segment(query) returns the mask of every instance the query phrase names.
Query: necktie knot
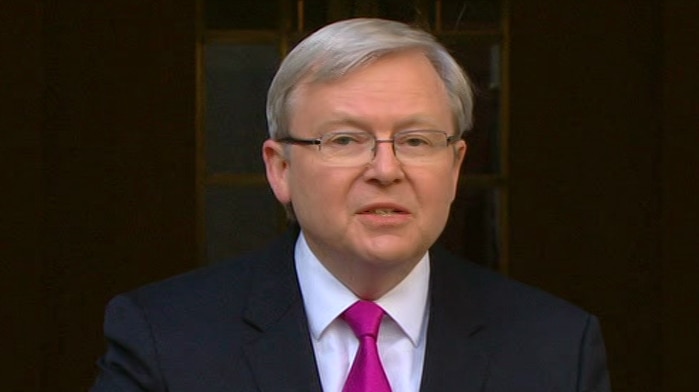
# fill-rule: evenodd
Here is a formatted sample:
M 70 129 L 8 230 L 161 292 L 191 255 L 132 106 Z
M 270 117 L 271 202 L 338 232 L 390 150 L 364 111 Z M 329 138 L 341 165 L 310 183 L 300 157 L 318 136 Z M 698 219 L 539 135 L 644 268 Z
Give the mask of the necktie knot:
M 370 301 L 357 301 L 352 305 L 343 313 L 342 317 L 352 329 L 355 335 L 359 338 L 366 336 L 370 336 L 376 339 L 381 322 L 381 321 L 385 312 L 381 307 Z

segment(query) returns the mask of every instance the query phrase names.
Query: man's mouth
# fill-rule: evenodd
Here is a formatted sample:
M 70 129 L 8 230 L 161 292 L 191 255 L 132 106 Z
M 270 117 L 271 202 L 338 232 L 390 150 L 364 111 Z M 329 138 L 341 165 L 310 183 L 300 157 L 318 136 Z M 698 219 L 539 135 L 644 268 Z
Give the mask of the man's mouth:
M 403 214 L 406 212 L 391 208 L 376 208 L 369 210 L 365 211 L 365 214 L 372 214 L 385 217 L 390 216 L 392 216 L 398 214 Z

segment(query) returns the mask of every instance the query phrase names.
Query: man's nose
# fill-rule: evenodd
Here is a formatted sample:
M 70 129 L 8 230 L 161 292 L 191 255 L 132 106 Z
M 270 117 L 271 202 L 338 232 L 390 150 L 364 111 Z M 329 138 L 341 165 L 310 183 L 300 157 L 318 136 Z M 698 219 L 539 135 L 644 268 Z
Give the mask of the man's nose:
M 366 173 L 368 176 L 383 184 L 391 183 L 403 179 L 405 175 L 402 165 L 395 153 L 393 142 L 393 140 L 377 140 L 375 146 L 373 159 L 370 163 L 369 167 Z

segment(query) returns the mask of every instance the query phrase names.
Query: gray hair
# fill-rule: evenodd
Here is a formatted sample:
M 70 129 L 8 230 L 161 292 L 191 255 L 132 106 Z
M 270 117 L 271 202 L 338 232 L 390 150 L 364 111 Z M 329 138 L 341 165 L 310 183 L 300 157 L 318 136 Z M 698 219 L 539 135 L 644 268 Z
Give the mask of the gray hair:
M 424 31 L 399 22 L 379 19 L 357 18 L 334 23 L 320 29 L 301 42 L 286 56 L 272 82 L 268 92 L 267 105 L 267 118 L 270 137 L 276 139 L 290 135 L 288 127 L 293 93 L 297 85 L 304 80 L 312 83 L 336 80 L 356 69 L 366 65 L 387 54 L 411 50 L 419 50 L 424 54 L 434 67 L 446 88 L 458 136 L 472 127 L 473 94 L 468 77 L 451 55 L 432 35 Z

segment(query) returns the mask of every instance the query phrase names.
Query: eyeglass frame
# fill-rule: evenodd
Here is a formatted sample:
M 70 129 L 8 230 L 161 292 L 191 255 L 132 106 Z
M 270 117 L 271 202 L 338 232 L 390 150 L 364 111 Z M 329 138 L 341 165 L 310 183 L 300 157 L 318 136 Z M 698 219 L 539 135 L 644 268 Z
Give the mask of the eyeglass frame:
M 390 143 L 395 157 L 403 163 L 397 153 L 395 141 L 401 134 L 405 134 L 425 132 L 444 134 L 446 142 L 445 148 L 461 139 L 460 135 L 448 135 L 446 131 L 425 129 L 416 129 L 397 132 L 391 139 L 379 139 L 372 133 L 364 131 L 346 131 L 332 132 L 322 135 L 321 137 L 309 139 L 303 138 L 296 138 L 292 136 L 288 136 L 276 139 L 277 142 L 286 144 L 305 145 L 317 145 L 319 153 L 323 144 L 323 140 L 333 135 L 357 135 L 355 134 L 368 135 L 373 141 L 373 146 L 369 151 L 373 153 L 371 157 L 366 163 L 372 162 L 376 157 L 379 143 Z M 326 157 L 328 156 L 321 153 L 322 156 Z

